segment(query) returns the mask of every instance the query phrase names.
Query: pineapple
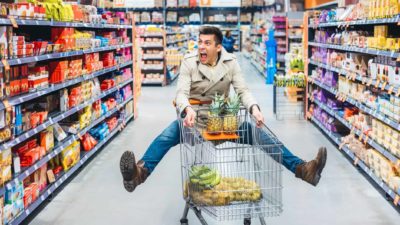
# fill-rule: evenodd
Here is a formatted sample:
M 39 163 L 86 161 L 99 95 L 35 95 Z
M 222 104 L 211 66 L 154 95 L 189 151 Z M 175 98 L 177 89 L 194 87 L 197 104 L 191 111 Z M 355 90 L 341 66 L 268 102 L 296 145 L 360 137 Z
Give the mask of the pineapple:
M 234 95 L 230 97 L 228 101 L 226 110 L 226 114 L 224 117 L 223 123 L 223 127 L 224 133 L 231 134 L 236 132 L 238 128 L 238 117 L 237 115 L 239 111 L 240 107 L 240 97 L 236 94 L 234 94 Z
M 208 115 L 207 128 L 207 132 L 210 134 L 220 134 L 223 129 L 223 121 L 220 115 L 222 111 L 222 108 L 224 104 L 224 97 L 217 94 L 216 93 L 214 99 L 212 102 L 210 106 L 210 110 Z

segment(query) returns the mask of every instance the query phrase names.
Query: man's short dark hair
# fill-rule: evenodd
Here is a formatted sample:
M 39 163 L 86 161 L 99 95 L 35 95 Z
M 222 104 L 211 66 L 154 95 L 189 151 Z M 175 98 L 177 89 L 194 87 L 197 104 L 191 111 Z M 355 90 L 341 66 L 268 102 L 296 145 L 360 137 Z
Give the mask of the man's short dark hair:
M 208 26 L 202 26 L 201 28 L 200 26 L 199 34 L 208 35 L 215 35 L 215 39 L 216 45 L 221 44 L 222 44 L 223 36 L 223 35 L 220 29 L 216 27 Z

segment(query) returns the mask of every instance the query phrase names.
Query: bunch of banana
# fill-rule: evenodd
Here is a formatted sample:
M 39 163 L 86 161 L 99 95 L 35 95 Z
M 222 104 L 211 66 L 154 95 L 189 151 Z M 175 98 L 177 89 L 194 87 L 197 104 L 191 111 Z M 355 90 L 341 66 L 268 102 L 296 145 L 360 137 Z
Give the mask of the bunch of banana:
M 245 178 L 231 178 L 225 177 L 220 180 L 220 183 L 211 189 L 207 189 L 194 191 L 193 190 L 189 193 L 194 203 L 203 205 L 216 206 L 230 205 L 233 202 L 255 202 L 260 200 L 262 196 L 261 189 L 259 185 L 256 182 L 244 179 Z M 184 194 L 185 198 L 188 196 L 187 188 L 186 186 Z
M 193 188 L 202 190 L 203 189 L 210 189 L 219 184 L 220 183 L 221 177 L 219 173 L 218 174 L 216 170 L 210 169 L 209 167 L 202 165 L 204 166 L 192 166 L 191 170 L 189 173 L 190 183 Z

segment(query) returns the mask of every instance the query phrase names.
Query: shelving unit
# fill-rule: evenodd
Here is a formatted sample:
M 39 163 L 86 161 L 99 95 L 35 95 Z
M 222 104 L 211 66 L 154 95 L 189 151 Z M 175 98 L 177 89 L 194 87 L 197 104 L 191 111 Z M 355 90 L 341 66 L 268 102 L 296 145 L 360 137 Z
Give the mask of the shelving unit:
M 123 130 L 124 126 L 137 115 L 133 100 L 137 101 L 136 76 L 122 78 L 120 71 L 134 67 L 134 60 L 129 56 L 129 60 L 116 60 L 112 66 L 104 64 L 104 68 L 90 72 L 84 72 L 75 78 L 65 80 L 59 83 L 51 84 L 44 88 L 33 89 L 28 92 L 19 94 L 11 97 L 7 96 L 0 102 L 0 110 L 14 111 L 23 105 L 30 104 L 40 98 L 51 95 L 61 101 L 58 95 L 60 91 L 76 87 L 84 82 L 100 79 L 104 81 L 107 78 L 116 82 L 111 87 L 104 89 L 98 94 L 92 94 L 91 98 L 69 107 L 65 110 L 59 109 L 55 112 L 51 112 L 44 122 L 21 133 L 13 130 L 13 138 L 0 143 L 0 154 L 11 149 L 14 154 L 15 148 L 32 140 L 37 140 L 42 132 L 58 123 L 72 118 L 86 108 L 99 100 L 113 97 L 115 101 L 115 106 L 104 110 L 102 114 L 97 117 L 90 117 L 87 125 L 78 129 L 76 134 L 66 132 L 67 136 L 62 140 L 54 141 L 54 147 L 29 166 L 20 168 L 20 172 L 14 173 L 15 164 L 13 153 L 12 160 L 13 171 L 11 180 L 7 180 L 0 189 L 0 197 L 2 202 L 7 192 L 15 188 L 63 152 L 69 146 L 76 141 L 81 141 L 83 136 L 96 127 L 112 118 L 119 118 L 116 126 L 105 138 L 101 140 L 89 151 L 80 150 L 80 160 L 69 169 L 57 175 L 54 182 L 47 182 L 46 188 L 40 192 L 38 198 L 28 205 L 7 224 L 20 224 L 54 192 L 74 174 L 78 169 L 86 164 L 87 160 L 108 143 L 111 138 Z M 57 62 L 57 60 L 67 60 L 81 58 L 92 53 L 112 53 L 129 48 L 134 49 L 134 38 L 130 38 L 132 43 L 128 43 L 66 52 L 61 52 L 2 60 L 0 67 L 2 71 L 8 71 L 9 67 L 13 68 L 31 63 L 39 63 L 47 66 L 48 62 Z M 133 25 L 102 24 L 75 22 L 64 22 L 24 19 L 15 19 L 19 27 L 13 29 L 18 33 L 29 27 L 47 28 L 45 27 L 93 29 L 100 32 L 125 29 L 133 37 L 134 29 Z M 9 19 L 0 19 L 0 24 L 6 26 L 12 25 Z M 129 86 L 131 91 L 129 95 L 121 94 Z M 134 70 L 129 74 L 136 74 Z M 119 98 L 115 97 L 119 93 Z
M 399 86 L 379 79 L 372 79 L 371 74 L 371 70 L 367 68 L 368 72 L 363 74 L 358 71 L 354 71 L 344 66 L 332 66 L 328 58 L 322 61 L 316 53 L 330 49 L 330 54 L 334 49 L 338 54 L 347 53 L 355 53 L 358 55 L 347 54 L 348 57 L 357 57 L 359 55 L 368 59 L 379 56 L 394 60 L 400 56 L 400 52 L 350 46 L 315 42 L 314 37 L 317 31 L 322 30 L 333 29 L 337 32 L 341 32 L 342 29 L 373 30 L 375 25 L 386 25 L 391 26 L 397 23 L 400 17 L 377 19 L 368 19 L 352 21 L 319 23 L 306 23 L 308 42 L 305 47 L 307 54 L 308 61 L 306 67 L 306 71 L 308 75 L 307 98 L 307 109 L 311 109 L 308 116 L 311 120 L 331 141 L 335 143 L 338 147 L 353 163 L 356 167 L 360 168 L 364 175 L 370 179 L 379 190 L 392 200 L 396 207 L 400 206 L 399 200 L 400 190 L 395 190 L 390 187 L 390 183 L 383 178 L 373 165 L 357 156 L 350 147 L 342 141 L 343 134 L 353 135 L 371 151 L 382 156 L 389 163 L 395 168 L 400 169 L 400 155 L 394 153 L 393 147 L 389 143 L 378 141 L 378 137 L 372 131 L 379 129 L 371 125 L 369 121 L 377 121 L 371 123 L 380 123 L 384 126 L 396 131 L 400 131 L 400 122 L 383 111 L 379 107 L 375 108 L 368 103 L 353 95 L 341 92 L 343 81 L 348 82 L 366 90 L 372 90 L 371 94 L 375 96 L 385 96 L 393 99 L 400 96 Z M 342 134 L 336 133 L 326 128 L 324 124 L 316 119 L 312 113 L 316 107 L 327 113 L 332 120 L 343 126 L 340 131 Z M 322 94 L 325 98 L 345 105 L 335 109 L 320 100 L 315 98 L 315 91 Z M 324 74 L 331 73 L 337 78 L 337 82 L 336 86 L 329 85 L 321 79 L 319 70 Z M 363 127 L 362 129 L 357 125 L 358 121 L 352 121 L 357 116 L 361 116 L 367 118 L 366 123 L 371 126 L 370 131 Z M 344 114 L 344 110 L 350 107 L 359 110 L 360 113 L 352 115 L 349 120 Z M 344 58 L 348 64 L 355 63 L 349 58 Z M 305 21 L 309 22 L 307 15 Z
M 288 43 L 287 39 L 288 33 L 288 20 L 286 16 L 282 15 L 275 15 L 277 16 L 273 16 L 272 20 L 274 24 L 275 35 L 275 39 L 277 43 L 277 59 L 278 63 L 277 70 L 278 70 L 277 74 L 284 74 L 285 68 L 285 62 L 284 57 L 288 50 Z
M 140 44 L 143 54 L 141 57 L 141 72 L 143 76 L 142 83 L 143 86 L 149 85 L 153 86 L 155 85 L 164 86 L 167 84 L 166 71 L 165 52 L 167 48 L 166 32 L 163 28 L 145 27 L 141 31 L 140 38 L 143 39 L 141 44 Z

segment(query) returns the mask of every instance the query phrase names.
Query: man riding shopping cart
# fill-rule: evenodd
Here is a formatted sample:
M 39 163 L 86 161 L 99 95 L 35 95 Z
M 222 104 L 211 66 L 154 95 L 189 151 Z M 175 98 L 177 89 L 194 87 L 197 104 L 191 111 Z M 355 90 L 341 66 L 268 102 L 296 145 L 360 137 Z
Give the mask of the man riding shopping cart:
M 256 120 L 256 126 L 260 126 L 264 123 L 264 118 L 257 103 L 245 84 L 240 67 L 234 55 L 225 51 L 221 44 L 223 36 L 220 30 L 215 27 L 204 26 L 200 28 L 200 32 L 198 46 L 198 52 L 186 55 L 182 61 L 177 88 L 176 104 L 180 114 L 184 119 L 182 124 L 186 127 L 194 127 L 196 116 L 195 106 L 191 105 L 189 99 L 195 99 L 204 104 L 210 103 L 216 93 L 228 96 L 231 84 L 239 96 L 244 106 Z M 151 144 L 144 155 L 142 159 L 137 162 L 134 153 L 130 151 L 126 151 L 122 156 L 120 162 L 120 168 L 123 178 L 123 185 L 128 192 L 134 191 L 137 186 L 144 182 L 169 150 L 180 143 L 180 127 L 178 119 L 170 124 Z M 304 161 L 291 153 L 287 148 L 282 147 L 282 164 L 299 178 L 315 186 L 318 184 L 327 158 L 327 152 L 325 148 L 320 148 L 315 159 L 308 162 Z M 252 144 L 250 140 L 248 144 Z

